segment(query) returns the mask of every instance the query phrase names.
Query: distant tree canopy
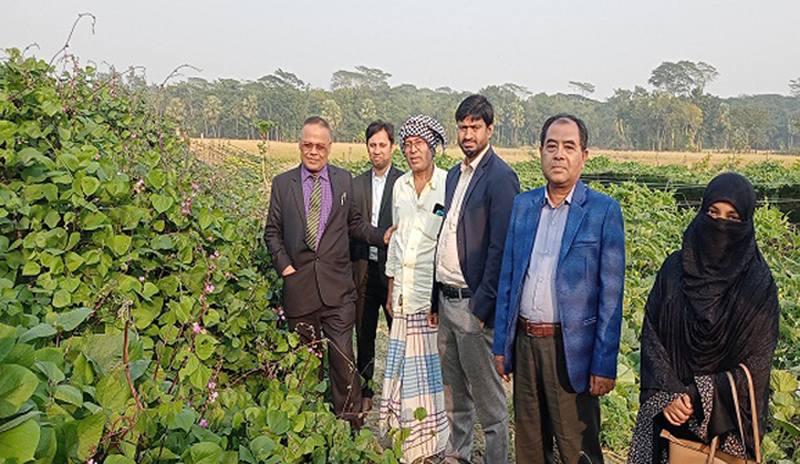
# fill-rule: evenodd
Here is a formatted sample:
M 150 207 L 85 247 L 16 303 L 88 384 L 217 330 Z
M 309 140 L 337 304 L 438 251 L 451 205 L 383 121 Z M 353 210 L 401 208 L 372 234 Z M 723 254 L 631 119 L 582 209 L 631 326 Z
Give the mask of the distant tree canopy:
M 612 96 L 603 101 L 591 99 L 595 86 L 589 82 L 569 81 L 573 94 L 554 94 L 536 93 L 515 83 L 488 86 L 478 90 L 492 102 L 496 113 L 494 143 L 499 146 L 536 146 L 540 127 L 547 117 L 560 112 L 570 112 L 584 119 L 590 129 L 590 143 L 594 148 L 691 151 L 700 149 L 743 150 L 759 149 L 796 150 L 800 144 L 800 78 L 789 82 L 791 96 L 761 95 L 721 98 L 705 92 L 705 87 L 718 76 L 716 68 L 704 62 L 679 61 L 663 63 L 653 70 L 648 81 L 652 88 L 617 89 Z M 391 74 L 379 69 L 359 65 L 353 70 L 339 70 L 332 74 L 330 90 L 313 88 L 294 73 L 281 69 L 252 81 L 221 79 L 211 82 L 196 77 L 167 86 L 160 100 L 165 114 L 175 119 L 193 136 L 233 138 L 255 138 L 261 134 L 271 140 L 295 141 L 302 123 L 310 115 L 322 115 L 331 123 L 336 141 L 363 142 L 365 127 L 378 117 L 399 126 L 412 114 L 429 114 L 445 124 L 449 140 L 456 141 L 455 109 L 469 93 L 443 87 L 433 90 L 408 84 L 389 85 Z M 258 120 L 275 122 L 267 127 L 255 125 Z M 131 80 L 128 85 L 144 86 L 143 82 Z

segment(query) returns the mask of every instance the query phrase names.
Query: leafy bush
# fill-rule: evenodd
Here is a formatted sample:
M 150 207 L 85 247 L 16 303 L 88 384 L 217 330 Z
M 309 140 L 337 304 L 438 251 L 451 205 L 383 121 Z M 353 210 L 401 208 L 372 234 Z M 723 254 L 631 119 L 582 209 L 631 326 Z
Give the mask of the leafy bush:
M 193 166 L 188 144 L 137 95 L 120 84 L 117 75 L 101 80 L 90 66 L 57 76 L 51 66 L 12 49 L 0 68 L 0 366 L 0 456 L 7 463 L 93 462 L 122 463 L 182 462 L 199 464 L 247 462 L 397 462 L 392 453 L 382 451 L 368 430 L 353 435 L 346 423 L 335 418 L 322 396 L 326 386 L 316 375 L 324 345 L 301 346 L 297 336 L 286 332 L 283 312 L 277 304 L 281 285 L 258 241 L 259 221 L 218 208 L 217 197 L 227 209 L 239 185 L 230 179 L 214 179 L 214 170 Z

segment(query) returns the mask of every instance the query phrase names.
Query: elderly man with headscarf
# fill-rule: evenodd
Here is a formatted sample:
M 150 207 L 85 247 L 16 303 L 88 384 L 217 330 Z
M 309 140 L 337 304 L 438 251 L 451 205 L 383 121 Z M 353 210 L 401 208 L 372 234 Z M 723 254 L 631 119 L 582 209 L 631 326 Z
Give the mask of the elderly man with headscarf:
M 450 432 L 446 414 L 440 363 L 437 350 L 436 327 L 431 318 L 431 298 L 434 279 L 434 262 L 437 239 L 443 218 L 446 172 L 434 165 L 433 158 L 437 146 L 446 144 L 444 129 L 440 123 L 427 116 L 419 115 L 409 119 L 399 130 L 399 141 L 411 170 L 395 181 L 392 206 L 393 222 L 397 227 L 389 246 L 385 273 L 389 278 L 389 293 L 387 306 L 394 317 L 390 335 L 380 409 L 381 421 L 384 428 L 407 429 L 411 432 L 402 445 L 403 457 L 401 461 L 410 463 L 423 462 L 443 454 Z

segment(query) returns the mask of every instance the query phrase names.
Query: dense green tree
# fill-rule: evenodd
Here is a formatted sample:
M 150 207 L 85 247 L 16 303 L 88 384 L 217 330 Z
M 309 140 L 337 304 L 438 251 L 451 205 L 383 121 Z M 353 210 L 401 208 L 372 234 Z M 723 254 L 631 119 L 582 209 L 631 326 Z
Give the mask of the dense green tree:
M 718 73 L 714 67 L 701 61 L 697 63 L 685 60 L 675 62 L 664 62 L 652 71 L 651 76 L 648 82 L 655 87 L 677 96 L 689 97 L 693 95 L 698 95 L 703 93 L 705 86 L 717 77 Z

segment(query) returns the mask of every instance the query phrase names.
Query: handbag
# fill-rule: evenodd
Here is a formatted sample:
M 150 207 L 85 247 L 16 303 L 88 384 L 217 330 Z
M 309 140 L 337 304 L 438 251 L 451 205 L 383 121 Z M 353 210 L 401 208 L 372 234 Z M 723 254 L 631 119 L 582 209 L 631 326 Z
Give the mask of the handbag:
M 757 464 L 761 463 L 761 450 L 754 388 L 751 373 L 744 363 L 739 365 L 745 373 L 748 383 L 752 417 L 753 434 L 755 439 L 755 446 L 756 460 L 754 461 L 733 456 L 718 449 L 719 437 L 714 437 L 709 445 L 694 441 L 677 438 L 663 428 L 659 435 L 669 441 L 669 464 L 748 464 L 752 463 Z M 743 445 L 745 437 L 739 408 L 738 397 L 733 375 L 729 372 L 726 372 L 732 391 L 732 395 L 736 411 L 740 435 Z

